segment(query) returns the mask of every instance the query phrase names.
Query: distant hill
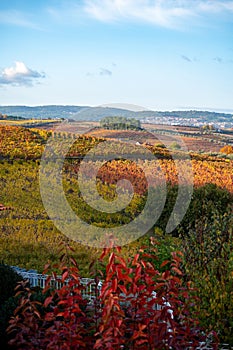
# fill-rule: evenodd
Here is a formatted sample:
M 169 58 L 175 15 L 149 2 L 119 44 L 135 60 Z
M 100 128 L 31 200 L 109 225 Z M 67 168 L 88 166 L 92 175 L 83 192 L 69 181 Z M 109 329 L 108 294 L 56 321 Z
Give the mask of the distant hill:
M 140 113 L 124 109 L 117 108 L 101 107 L 90 107 L 88 108 L 84 108 L 80 110 L 80 111 L 71 117 L 76 120 L 81 120 L 98 121 L 106 117 L 120 117 L 131 118 L 140 119 L 141 117 Z
M 77 106 L 73 106 L 67 105 L 68 106 L 56 105 L 45 105 L 43 106 L 36 106 L 32 107 L 26 106 L 0 106 L 0 113 L 2 114 L 18 116 L 30 119 L 37 118 L 47 119 L 48 118 L 70 118 L 73 114 L 77 113 L 82 109 L 86 107 Z
M 105 117 L 110 116 L 116 116 L 131 117 L 140 118 L 140 115 L 134 112 L 127 110 L 117 108 L 99 107 L 77 106 L 63 105 L 46 105 L 44 106 L 37 106 L 33 107 L 25 106 L 0 106 L 0 113 L 4 115 L 4 114 L 18 116 L 31 119 L 32 118 L 40 118 L 44 119 L 51 118 L 61 118 L 79 120 L 98 121 Z
M 143 122 L 151 122 L 164 123 L 167 121 L 172 124 L 184 124 L 191 125 L 194 121 L 196 124 L 201 123 L 227 123 L 231 128 L 233 125 L 233 115 L 231 114 L 206 111 L 193 110 L 183 111 L 148 111 L 150 110 L 134 112 L 126 109 L 103 107 L 90 107 L 86 106 L 62 105 L 46 105 L 44 106 L 37 106 L 33 107 L 25 106 L 0 106 L 0 114 L 12 115 L 27 118 L 40 118 L 44 119 L 51 118 L 60 118 L 71 119 L 79 121 L 83 120 L 90 121 L 98 121 L 105 117 L 114 116 L 118 116 L 138 119 Z

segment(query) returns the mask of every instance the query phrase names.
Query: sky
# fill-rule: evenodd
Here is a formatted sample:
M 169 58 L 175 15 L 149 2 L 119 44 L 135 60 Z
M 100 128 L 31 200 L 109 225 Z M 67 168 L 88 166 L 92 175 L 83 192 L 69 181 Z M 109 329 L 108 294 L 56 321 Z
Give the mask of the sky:
M 0 105 L 26 105 L 30 106 L 54 104 L 67 105 L 84 105 L 93 106 L 113 104 L 122 104 L 139 105 L 146 109 L 161 110 L 190 109 L 200 109 L 220 111 L 233 111 L 233 1 L 228 0 L 37 0 L 0 0 L 0 35 L 1 39 L 0 68 Z

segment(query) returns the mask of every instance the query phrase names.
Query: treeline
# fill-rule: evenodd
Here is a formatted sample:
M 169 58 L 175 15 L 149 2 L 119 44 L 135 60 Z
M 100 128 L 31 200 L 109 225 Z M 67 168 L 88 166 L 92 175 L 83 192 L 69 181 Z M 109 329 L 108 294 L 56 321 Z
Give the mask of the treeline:
M 106 117 L 102 119 L 101 119 L 100 123 L 101 127 L 106 129 L 121 130 L 139 130 L 141 129 L 141 125 L 140 120 L 138 120 L 134 118 L 129 118 L 116 116 L 114 117 Z
M 25 118 L 19 116 L 11 115 L 4 114 L 0 113 L 0 120 L 25 120 Z

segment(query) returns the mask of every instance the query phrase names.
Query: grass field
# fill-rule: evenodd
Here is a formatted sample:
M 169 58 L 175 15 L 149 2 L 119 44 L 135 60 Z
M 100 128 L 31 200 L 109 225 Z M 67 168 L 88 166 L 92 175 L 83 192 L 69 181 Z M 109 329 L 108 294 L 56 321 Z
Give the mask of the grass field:
M 31 125 L 36 124 L 34 125 L 41 124 L 48 124 L 58 123 L 58 119 L 42 119 L 44 120 L 38 119 L 31 119 L 13 120 L 8 120 L 0 119 L 0 125 L 5 125 L 20 126 L 24 126 Z

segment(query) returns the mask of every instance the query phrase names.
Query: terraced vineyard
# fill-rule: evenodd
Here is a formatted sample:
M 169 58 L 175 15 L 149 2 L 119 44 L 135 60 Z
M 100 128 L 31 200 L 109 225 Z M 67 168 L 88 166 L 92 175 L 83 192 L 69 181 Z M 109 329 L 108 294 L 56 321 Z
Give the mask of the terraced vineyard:
M 130 151 L 131 159 L 118 158 L 103 164 L 100 159 L 101 152 L 97 151 L 86 162 L 83 158 L 87 152 L 99 145 L 104 145 L 105 139 L 101 137 L 96 138 L 89 135 L 76 135 L 66 132 L 58 132 L 7 126 L 0 126 L 0 204 L 0 259 L 8 264 L 28 269 L 34 268 L 41 273 L 46 262 L 59 263 L 60 242 L 67 242 L 74 251 L 66 254 L 72 254 L 78 262 L 81 277 L 90 277 L 90 263 L 100 255 L 100 249 L 85 245 L 83 241 L 73 241 L 66 237 L 57 229 L 45 210 L 40 194 L 39 177 L 41 158 L 50 135 L 55 142 L 55 146 L 51 159 L 51 168 L 55 165 L 61 150 L 60 145 L 74 143 L 67 154 L 62 172 L 63 188 L 68 202 L 76 215 L 89 225 L 96 227 L 106 227 L 110 235 L 112 228 L 129 223 L 139 215 L 146 203 L 149 178 L 155 198 L 163 176 L 166 182 L 166 201 L 161 215 L 147 234 L 122 248 L 122 254 L 126 260 L 136 254 L 142 245 L 149 250 L 151 235 L 156 242 L 156 258 L 153 262 L 156 269 L 161 269 L 161 262 L 169 258 L 172 251 L 181 250 L 184 255 L 182 266 L 185 278 L 192 282 L 197 289 L 197 295 L 200 299 L 193 313 L 198 312 L 201 323 L 206 330 L 219 329 L 222 342 L 232 342 L 229 330 L 232 324 L 230 319 L 233 311 L 232 298 L 232 248 L 233 160 L 224 154 L 220 157 L 197 153 L 188 153 L 178 150 L 170 150 L 157 144 L 144 143 L 143 145 L 135 145 L 135 143 L 108 141 L 104 156 Z M 78 178 L 81 163 L 85 163 L 83 168 L 87 187 L 91 184 L 94 166 L 99 166 L 96 185 L 100 194 L 105 200 L 110 202 L 116 198 L 116 182 L 126 177 L 134 186 L 134 194 L 130 203 L 121 211 L 114 213 L 101 212 L 89 206 L 84 199 L 80 190 Z M 166 234 L 166 226 L 175 205 L 179 186 L 188 186 L 193 174 L 194 188 L 191 202 L 181 223 L 170 234 Z M 186 162 L 191 162 L 192 168 L 191 177 L 177 177 Z M 150 157 L 145 157 L 145 150 L 157 158 L 156 164 Z M 104 264 L 98 264 L 98 268 L 104 273 Z M 224 320 L 230 320 L 228 325 Z M 99 238 L 95 237 L 97 243 Z

